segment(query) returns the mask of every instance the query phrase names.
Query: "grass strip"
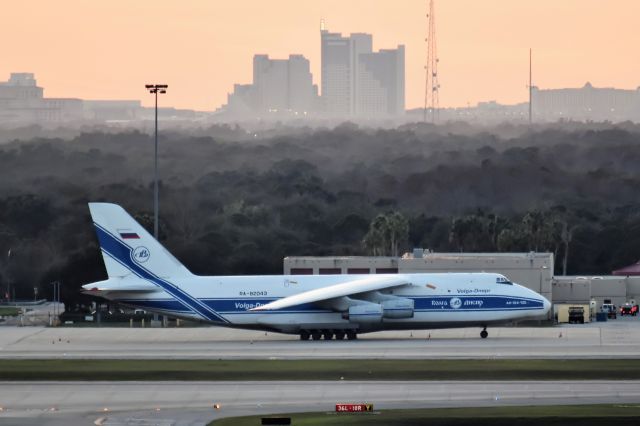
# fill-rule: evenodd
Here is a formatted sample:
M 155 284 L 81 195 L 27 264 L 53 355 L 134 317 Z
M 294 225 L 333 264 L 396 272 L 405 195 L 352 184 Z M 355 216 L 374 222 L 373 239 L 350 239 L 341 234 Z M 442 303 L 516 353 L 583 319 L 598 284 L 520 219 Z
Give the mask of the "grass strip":
M 517 359 L 483 360 L 276 360 L 115 360 L 100 359 L 70 360 L 59 359 L 37 360 L 7 360 L 0 360 L 0 380 L 46 380 L 67 381 L 76 380 L 87 381 L 108 380 L 112 381 L 135 380 L 147 381 L 170 380 L 202 381 L 295 380 L 505 380 L 640 380 L 640 359 L 610 359 L 568 360 L 546 359 L 523 360 Z
M 640 405 L 580 405 L 558 406 L 523 406 L 479 408 L 417 409 L 405 410 L 383 410 L 378 412 L 353 414 L 337 413 L 296 413 L 273 416 L 255 416 L 224 418 L 211 422 L 209 426 L 252 426 L 261 424 L 261 417 L 291 417 L 292 425 L 301 426 L 345 425 L 349 426 L 372 425 L 399 426 L 414 426 L 427 424 L 431 426 L 452 425 L 496 426 L 560 425 L 601 426 L 605 424 L 629 424 L 630 420 L 640 417 Z

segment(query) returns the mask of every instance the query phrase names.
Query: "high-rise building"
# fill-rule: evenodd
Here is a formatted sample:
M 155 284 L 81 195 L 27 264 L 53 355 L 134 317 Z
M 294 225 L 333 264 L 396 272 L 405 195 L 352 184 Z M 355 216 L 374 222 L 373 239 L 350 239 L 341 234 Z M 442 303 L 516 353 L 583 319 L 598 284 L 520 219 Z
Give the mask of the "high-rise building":
M 288 85 L 287 89 L 288 97 L 288 106 L 291 110 L 304 113 L 317 110 L 318 104 L 318 93 L 317 86 L 313 84 L 309 61 L 303 55 L 290 55 L 288 62 Z
M 317 109 L 317 87 L 313 84 L 309 61 L 301 55 L 290 55 L 288 59 L 271 59 L 266 55 L 255 55 L 253 61 L 253 83 L 249 85 L 235 85 L 233 93 L 228 96 L 227 110 L 233 114 L 239 115 L 249 113 L 262 115 L 272 113 L 282 113 L 295 115 L 306 114 Z
M 393 115 L 404 114 L 404 46 L 400 46 L 396 49 L 373 52 L 372 45 L 372 38 L 371 34 L 354 33 L 347 37 L 321 29 L 322 80 L 322 102 L 326 115 L 338 117 L 352 116 L 367 117 Z
M 284 110 L 289 108 L 289 95 L 288 91 L 289 73 L 289 60 L 270 59 L 267 55 L 255 55 L 253 61 L 253 82 L 255 93 L 256 106 L 258 110 Z
M 358 115 L 369 116 L 400 115 L 404 113 L 405 103 L 404 66 L 404 46 L 398 46 L 398 49 L 381 50 L 375 53 L 368 53 L 359 55 L 357 109 Z
M 323 108 L 327 114 L 347 116 L 354 114 L 354 110 L 352 106 L 355 95 L 354 82 L 352 64 L 352 44 L 350 38 L 344 37 L 338 33 L 331 33 L 326 30 L 321 30 L 321 96 Z

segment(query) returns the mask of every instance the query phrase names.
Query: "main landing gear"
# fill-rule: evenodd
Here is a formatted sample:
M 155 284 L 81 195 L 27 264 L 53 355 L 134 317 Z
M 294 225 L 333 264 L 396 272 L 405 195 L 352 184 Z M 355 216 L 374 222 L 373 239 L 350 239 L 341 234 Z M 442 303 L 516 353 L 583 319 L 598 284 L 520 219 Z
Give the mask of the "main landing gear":
M 335 338 L 335 340 L 342 340 L 346 338 L 348 340 L 357 340 L 357 333 L 353 330 L 300 330 L 300 340 L 306 341 L 310 339 L 315 340 L 331 340 Z
M 481 331 L 480 336 L 483 340 L 484 339 L 488 337 L 488 333 L 486 329 L 486 327 L 483 327 L 485 328 Z

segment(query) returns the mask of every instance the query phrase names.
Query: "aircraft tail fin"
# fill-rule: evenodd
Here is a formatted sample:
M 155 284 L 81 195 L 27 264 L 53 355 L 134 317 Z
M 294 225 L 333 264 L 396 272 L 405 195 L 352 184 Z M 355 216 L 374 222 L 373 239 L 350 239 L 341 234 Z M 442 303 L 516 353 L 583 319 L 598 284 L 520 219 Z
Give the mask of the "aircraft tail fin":
M 89 207 L 101 248 L 104 262 L 109 277 L 124 277 L 132 274 L 142 276 L 148 273 L 160 278 L 192 276 L 192 274 L 132 217 L 119 205 L 107 203 L 89 203 Z

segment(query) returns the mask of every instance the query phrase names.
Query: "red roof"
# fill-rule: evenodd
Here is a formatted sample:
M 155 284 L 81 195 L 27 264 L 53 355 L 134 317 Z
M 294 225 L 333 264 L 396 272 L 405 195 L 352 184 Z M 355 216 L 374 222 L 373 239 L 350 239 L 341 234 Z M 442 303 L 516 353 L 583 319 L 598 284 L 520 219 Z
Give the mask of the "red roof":
M 614 275 L 623 276 L 640 276 L 640 261 L 636 263 L 622 268 L 617 270 L 615 270 L 611 273 Z

